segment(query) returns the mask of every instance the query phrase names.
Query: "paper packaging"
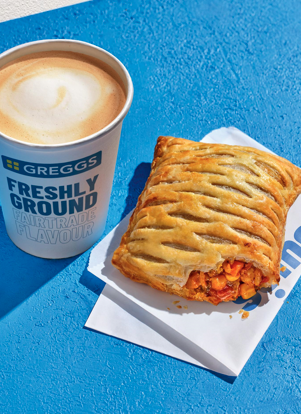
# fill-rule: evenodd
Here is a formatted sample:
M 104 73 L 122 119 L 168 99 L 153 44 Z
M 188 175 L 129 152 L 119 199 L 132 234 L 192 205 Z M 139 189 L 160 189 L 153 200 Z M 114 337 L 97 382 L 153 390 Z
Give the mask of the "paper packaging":
M 76 52 L 95 57 L 110 65 L 118 74 L 124 84 L 127 96 L 124 108 L 114 121 L 99 132 L 78 141 L 56 145 L 43 145 L 24 143 L 0 133 L 0 191 L 2 208 L 7 232 L 12 241 L 21 249 L 33 255 L 45 258 L 65 258 L 81 253 L 89 248 L 100 238 L 105 226 L 121 130 L 123 120 L 130 108 L 133 96 L 133 86 L 130 76 L 122 63 L 109 53 L 93 45 L 83 42 L 71 40 L 43 40 L 22 45 L 9 50 L 0 55 L 0 67 L 11 61 L 30 53 L 59 50 Z
M 301 221 L 299 215 L 301 208 L 301 197 L 299 197 L 289 211 L 281 266 L 282 268 L 280 286 L 273 286 L 273 292 L 261 291 L 248 300 L 239 299 L 234 303 L 222 303 L 216 307 L 208 303 L 192 302 L 153 289 L 146 285 L 136 283 L 126 278 L 110 264 L 113 251 L 118 246 L 121 236 L 127 227 L 129 217 L 127 217 L 92 250 L 88 270 L 107 283 L 94 308 L 86 324 L 90 328 L 120 338 L 223 374 L 237 376 L 240 372 L 300 276 L 301 252 Z M 234 128 L 222 128 L 212 132 L 204 138 L 202 142 L 250 146 L 271 152 L 240 131 Z M 239 312 L 241 308 L 250 311 L 249 317 L 243 321 Z M 176 306 L 173 301 L 180 301 Z M 178 310 L 177 305 L 183 306 Z

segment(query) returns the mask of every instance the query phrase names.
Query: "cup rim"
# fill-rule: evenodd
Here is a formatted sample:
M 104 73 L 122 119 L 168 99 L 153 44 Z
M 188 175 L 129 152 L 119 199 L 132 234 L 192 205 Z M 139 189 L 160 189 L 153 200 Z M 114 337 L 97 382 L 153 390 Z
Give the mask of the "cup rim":
M 23 49 L 36 44 L 51 43 L 75 43 L 84 45 L 97 50 L 108 56 L 116 62 L 121 68 L 126 78 L 128 85 L 128 90 L 125 104 L 121 111 L 118 115 L 112 122 L 102 129 L 88 136 L 75 141 L 57 144 L 41 144 L 25 142 L 9 136 L 0 131 L 0 139 L 3 138 L 10 142 L 24 147 L 45 149 L 50 148 L 67 148 L 67 147 L 80 145 L 86 142 L 95 140 L 106 135 L 120 123 L 124 119 L 128 112 L 132 103 L 134 90 L 133 83 L 128 71 L 119 59 L 109 52 L 91 43 L 72 39 L 45 39 L 37 41 L 28 42 L 9 49 L 0 54 L 0 60 L 4 57 L 20 49 Z

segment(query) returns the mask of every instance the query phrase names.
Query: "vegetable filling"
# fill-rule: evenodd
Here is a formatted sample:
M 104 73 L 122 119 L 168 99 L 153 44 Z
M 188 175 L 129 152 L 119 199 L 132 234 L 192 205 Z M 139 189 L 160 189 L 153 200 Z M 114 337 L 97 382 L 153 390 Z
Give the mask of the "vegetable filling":
M 227 259 L 217 270 L 213 270 L 206 273 L 199 271 L 192 271 L 186 284 L 185 287 L 193 292 L 194 294 L 200 292 L 207 294 L 206 295 L 212 303 L 217 304 L 223 301 L 231 301 L 235 300 L 240 296 L 244 299 L 248 299 L 255 295 L 257 290 L 269 281 L 269 277 L 264 277 L 261 270 L 255 267 L 250 263 L 246 263 L 235 260 L 231 261 Z

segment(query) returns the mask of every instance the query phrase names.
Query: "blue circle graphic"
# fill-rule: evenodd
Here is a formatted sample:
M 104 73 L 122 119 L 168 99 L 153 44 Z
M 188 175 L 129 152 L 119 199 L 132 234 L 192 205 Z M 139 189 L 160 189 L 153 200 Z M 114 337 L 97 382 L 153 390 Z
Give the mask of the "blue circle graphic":
M 285 295 L 285 291 L 283 289 L 279 289 L 275 292 L 275 296 L 278 298 L 283 298 Z

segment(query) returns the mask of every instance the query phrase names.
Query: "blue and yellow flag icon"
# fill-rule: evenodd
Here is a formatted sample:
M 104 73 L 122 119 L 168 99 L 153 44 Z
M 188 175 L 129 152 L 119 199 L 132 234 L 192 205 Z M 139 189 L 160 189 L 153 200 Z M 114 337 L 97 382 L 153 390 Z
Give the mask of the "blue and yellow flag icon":
M 12 160 L 8 159 L 6 159 L 7 165 L 8 168 L 13 169 L 18 171 L 19 169 L 19 163 L 14 161 L 14 163 Z

